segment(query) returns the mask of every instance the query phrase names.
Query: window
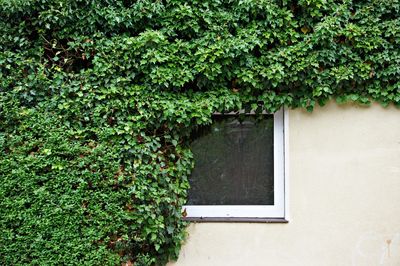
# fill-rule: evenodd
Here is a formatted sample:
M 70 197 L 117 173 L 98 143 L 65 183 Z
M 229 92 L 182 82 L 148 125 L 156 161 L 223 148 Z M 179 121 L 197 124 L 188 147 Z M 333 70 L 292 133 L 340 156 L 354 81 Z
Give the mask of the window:
M 285 216 L 285 204 L 284 131 L 284 111 L 281 110 L 274 114 L 263 114 L 261 118 L 252 114 L 223 114 L 215 115 L 213 124 L 208 127 L 199 129 L 194 135 L 191 146 L 195 161 L 195 167 L 189 181 L 191 186 L 189 192 L 187 205 L 185 207 L 187 220 L 216 221 L 220 220 L 267 221 L 282 221 Z

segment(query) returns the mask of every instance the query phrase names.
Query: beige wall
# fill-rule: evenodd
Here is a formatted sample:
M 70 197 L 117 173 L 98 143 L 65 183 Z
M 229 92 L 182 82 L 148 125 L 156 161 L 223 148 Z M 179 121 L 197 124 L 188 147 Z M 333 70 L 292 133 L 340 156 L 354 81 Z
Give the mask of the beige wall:
M 383 108 L 376 104 L 368 108 L 350 105 L 338 106 L 331 102 L 328 106 L 317 108 L 312 114 L 299 110 L 290 110 L 289 115 L 289 190 L 290 223 L 286 224 L 236 223 L 203 223 L 191 224 L 188 230 L 188 238 L 181 252 L 178 262 L 169 264 L 174 266 L 243 265 L 275 265 L 279 266 L 316 265 L 400 265 L 400 110 L 393 107 Z

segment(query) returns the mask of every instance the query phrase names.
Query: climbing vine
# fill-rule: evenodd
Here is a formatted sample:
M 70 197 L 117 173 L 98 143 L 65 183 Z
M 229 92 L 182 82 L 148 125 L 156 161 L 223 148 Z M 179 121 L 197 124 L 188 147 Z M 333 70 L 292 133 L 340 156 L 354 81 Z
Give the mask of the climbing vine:
M 273 112 L 282 106 L 312 110 L 316 104 L 322 105 L 333 97 L 339 103 L 350 101 L 367 104 L 373 101 L 400 106 L 400 2 L 396 0 L 341 1 L 325 0 L 200 0 L 187 1 L 171 0 L 67 0 L 0 0 L 0 265 L 118 265 L 125 263 L 139 265 L 161 265 L 178 256 L 185 232 L 181 209 L 185 201 L 193 159 L 187 141 L 191 131 L 200 125 L 209 124 L 212 112 L 239 109 L 263 109 Z

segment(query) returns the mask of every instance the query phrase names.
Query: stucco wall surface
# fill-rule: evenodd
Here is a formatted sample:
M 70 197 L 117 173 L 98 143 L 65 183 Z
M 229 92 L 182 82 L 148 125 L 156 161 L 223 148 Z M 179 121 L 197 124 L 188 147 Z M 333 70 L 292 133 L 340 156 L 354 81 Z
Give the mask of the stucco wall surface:
M 181 252 L 179 260 L 169 266 L 248 265 L 306 266 L 345 265 L 400 265 L 400 110 L 393 107 L 384 108 L 375 103 L 369 108 L 351 105 L 339 106 L 332 102 L 326 106 L 315 109 L 313 113 L 308 113 L 302 110 L 289 110 L 289 117 L 289 224 L 237 223 L 192 223 L 188 229 L 188 238 Z

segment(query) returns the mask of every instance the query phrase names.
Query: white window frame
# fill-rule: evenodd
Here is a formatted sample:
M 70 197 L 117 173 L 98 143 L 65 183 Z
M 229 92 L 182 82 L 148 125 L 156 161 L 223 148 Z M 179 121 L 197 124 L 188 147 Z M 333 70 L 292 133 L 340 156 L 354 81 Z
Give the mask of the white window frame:
M 285 142 L 287 142 L 287 135 L 288 117 L 287 112 L 283 108 L 274 114 L 274 205 L 203 205 L 199 206 L 195 205 L 186 205 L 182 208 L 186 213 L 186 218 L 202 219 L 209 218 L 220 218 L 224 219 L 237 218 L 259 218 L 266 219 L 270 218 L 274 219 L 276 218 L 287 219 L 287 191 L 286 186 L 287 180 L 285 163 L 286 155 Z

